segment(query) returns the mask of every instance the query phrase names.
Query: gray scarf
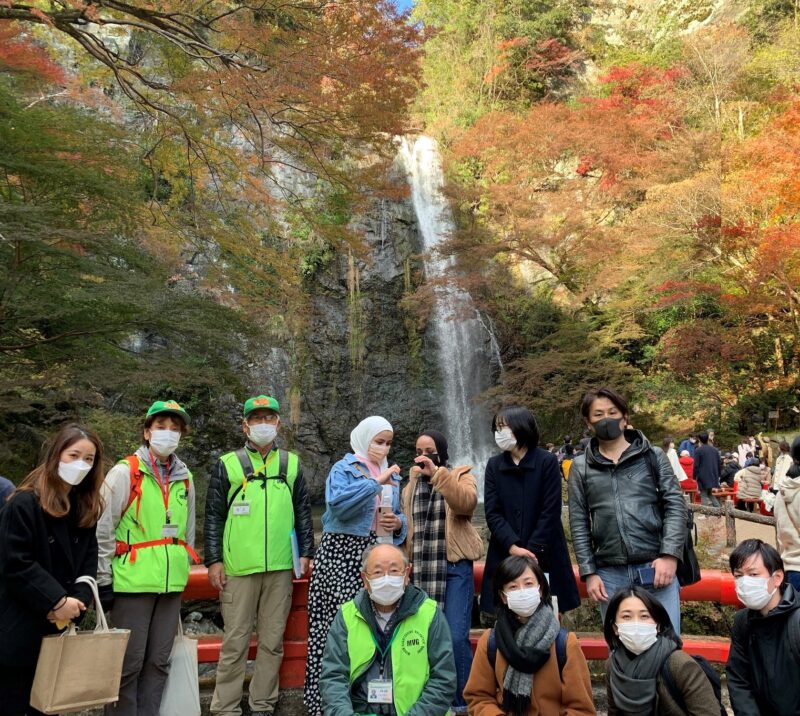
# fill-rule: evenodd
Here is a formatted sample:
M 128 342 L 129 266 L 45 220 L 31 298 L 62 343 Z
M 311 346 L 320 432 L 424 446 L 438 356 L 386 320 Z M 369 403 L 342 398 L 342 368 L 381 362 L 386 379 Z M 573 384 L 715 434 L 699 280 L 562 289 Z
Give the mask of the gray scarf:
M 660 636 L 655 644 L 640 655 L 636 656 L 620 645 L 612 651 L 609 681 L 614 701 L 619 711 L 627 716 L 650 716 L 655 713 L 657 678 L 664 662 L 678 647 L 672 639 Z
M 516 631 L 513 641 L 509 640 L 509 628 L 517 619 L 505 608 L 499 610 L 496 631 L 499 649 L 509 663 L 504 678 L 503 688 L 504 692 L 503 707 L 508 714 L 526 714 L 529 708 L 535 672 L 547 661 L 550 655 L 550 649 L 556 638 L 560 629 L 560 625 L 551 607 L 543 602 L 526 623 Z

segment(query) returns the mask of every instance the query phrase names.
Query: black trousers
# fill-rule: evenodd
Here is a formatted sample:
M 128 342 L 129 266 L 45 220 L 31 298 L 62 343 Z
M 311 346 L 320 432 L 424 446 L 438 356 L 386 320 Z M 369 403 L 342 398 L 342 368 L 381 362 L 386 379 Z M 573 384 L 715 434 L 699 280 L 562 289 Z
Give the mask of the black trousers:
M 0 665 L 0 716 L 45 716 L 42 713 L 29 705 L 30 695 L 35 673 L 35 666 L 27 667 Z

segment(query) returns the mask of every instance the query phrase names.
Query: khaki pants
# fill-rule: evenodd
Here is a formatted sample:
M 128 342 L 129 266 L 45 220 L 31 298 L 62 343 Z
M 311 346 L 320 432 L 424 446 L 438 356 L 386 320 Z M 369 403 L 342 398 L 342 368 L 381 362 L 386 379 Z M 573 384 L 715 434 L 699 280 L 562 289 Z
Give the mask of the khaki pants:
M 248 648 L 255 620 L 258 641 L 255 670 L 249 689 L 249 703 L 251 711 L 273 711 L 279 697 L 279 671 L 283 657 L 283 636 L 292 601 L 293 587 L 291 569 L 229 578 L 220 596 L 221 611 L 224 621 L 224 635 L 216 679 L 216 685 L 211 704 L 211 714 L 242 716 L 241 702 Z

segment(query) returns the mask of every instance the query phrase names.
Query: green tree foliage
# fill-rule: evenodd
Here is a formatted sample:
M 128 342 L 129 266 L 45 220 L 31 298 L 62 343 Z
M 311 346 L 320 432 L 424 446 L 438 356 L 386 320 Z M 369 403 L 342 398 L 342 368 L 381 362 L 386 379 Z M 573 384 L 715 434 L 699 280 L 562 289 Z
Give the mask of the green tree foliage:
M 710 423 L 730 432 L 751 430 L 777 408 L 789 426 L 789 405 L 800 405 L 800 366 L 798 359 L 800 192 L 798 185 L 798 34 L 793 3 L 756 3 L 738 25 L 722 22 L 684 34 L 661 32 L 656 45 L 641 38 L 631 47 L 603 49 L 592 32 L 592 51 L 600 64 L 591 77 L 572 84 L 568 95 L 528 93 L 529 104 L 477 101 L 461 108 L 461 117 L 479 108 L 464 128 L 451 130 L 447 159 L 453 199 L 459 209 L 459 228 L 451 243 L 473 291 L 479 294 L 499 329 L 506 370 L 503 383 L 488 398 L 499 401 L 522 399 L 539 410 L 550 438 L 580 425 L 575 411 L 580 394 L 589 386 L 607 382 L 627 390 L 634 398 L 637 426 L 678 432 Z M 426 72 L 446 55 L 437 36 L 427 47 Z M 448 109 L 431 101 L 434 127 Z
M 513 0 L 509 2 L 497 0 L 421 0 L 415 5 L 414 18 L 423 23 L 427 33 L 425 60 L 423 64 L 423 88 L 419 96 L 418 104 L 429 131 L 448 133 L 452 127 L 467 127 L 486 112 L 509 107 L 525 108 L 534 101 L 561 87 L 579 66 L 581 55 L 576 49 L 574 33 L 587 19 L 588 3 L 563 0 Z

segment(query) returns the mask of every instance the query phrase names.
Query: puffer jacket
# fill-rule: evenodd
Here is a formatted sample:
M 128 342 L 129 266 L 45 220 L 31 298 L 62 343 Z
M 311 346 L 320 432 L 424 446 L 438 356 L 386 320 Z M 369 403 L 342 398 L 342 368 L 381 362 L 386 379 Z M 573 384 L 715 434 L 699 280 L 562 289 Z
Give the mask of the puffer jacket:
M 755 499 L 761 497 L 762 487 L 762 482 L 769 480 L 769 474 L 765 469 L 759 465 L 752 465 L 739 471 L 733 479 L 740 484 L 736 495 L 740 499 Z
M 794 611 L 800 609 L 800 600 L 797 593 L 790 584 L 784 584 L 781 602 L 765 616 L 760 611 L 741 609 L 734 617 L 730 652 L 726 668 L 728 690 L 734 713 L 738 716 L 797 716 L 800 712 L 800 689 L 790 686 L 797 683 L 800 672 L 800 666 L 792 654 L 789 639 L 788 621 Z
M 625 430 L 625 437 L 630 444 L 616 465 L 600 453 L 597 439 L 593 438 L 586 452 L 574 460 L 569 477 L 569 513 L 572 541 L 582 579 L 596 572 L 598 567 L 617 566 L 647 562 L 664 555 L 681 559 L 686 531 L 686 507 L 677 479 L 665 454 L 660 448 L 654 448 L 639 430 Z M 657 477 L 652 476 L 648 454 L 651 449 L 654 453 L 660 470 Z
M 786 570 L 800 572 L 800 477 L 787 477 L 783 478 L 782 485 L 775 500 L 774 509 L 778 547 Z

